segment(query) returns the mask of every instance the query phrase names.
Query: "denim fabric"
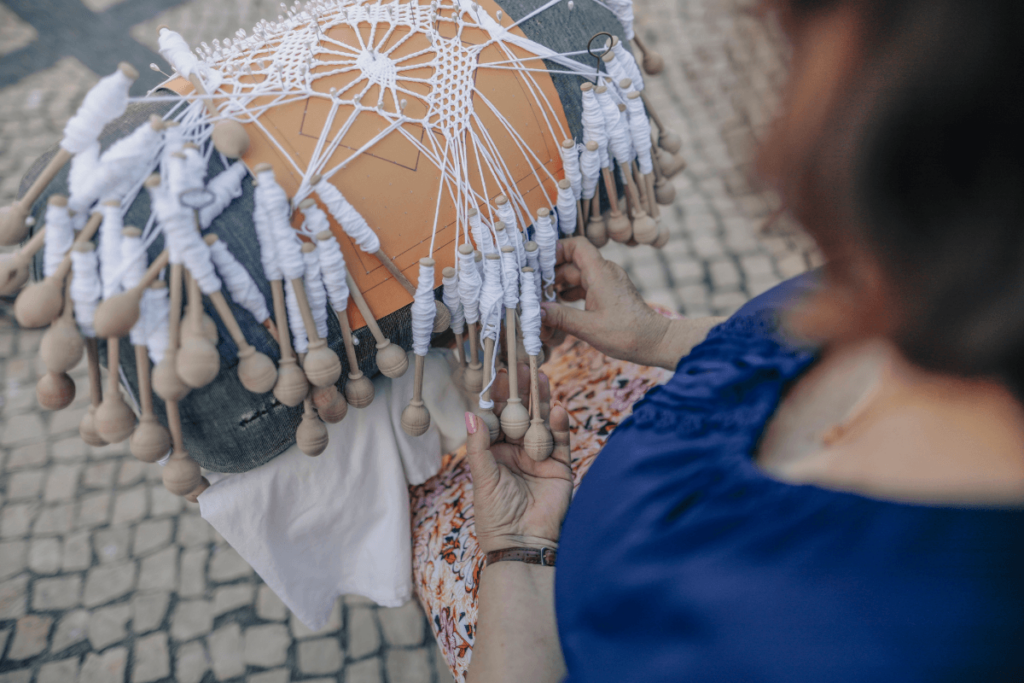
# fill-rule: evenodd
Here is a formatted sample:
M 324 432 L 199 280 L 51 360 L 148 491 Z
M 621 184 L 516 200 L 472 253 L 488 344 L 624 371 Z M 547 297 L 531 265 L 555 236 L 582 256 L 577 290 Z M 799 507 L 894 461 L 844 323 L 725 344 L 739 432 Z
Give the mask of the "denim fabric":
M 294 432 L 301 419 L 301 406 L 291 409 L 277 402 L 270 393 L 256 396 L 243 388 L 236 375 L 237 348 L 207 300 L 204 309 L 217 323 L 220 340 L 218 346 L 222 359 L 220 373 L 209 386 L 193 391 L 180 402 L 185 449 L 202 467 L 221 472 L 244 472 L 265 463 L 294 443 Z M 563 53 L 585 48 L 587 41 L 599 31 L 621 32 L 621 27 L 610 12 L 588 0 L 577 0 L 581 6 L 569 11 L 563 2 L 520 25 L 529 38 Z M 269 284 L 263 279 L 258 244 L 254 237 L 251 218 L 254 205 L 251 177 L 243 180 L 243 194 L 214 222 L 209 231 L 218 235 L 253 276 L 272 310 Z M 141 125 L 154 113 L 162 115 L 171 107 L 170 103 L 132 103 L 125 115 L 106 128 L 100 140 L 104 148 Z M 573 135 L 581 139 L 581 102 L 578 77 L 556 74 L 552 76 Z M 280 358 L 279 348 L 267 331 L 245 310 L 232 303 L 233 312 L 250 344 L 276 361 Z M 412 349 L 411 304 L 377 321 L 384 335 L 404 350 Z M 376 376 L 375 342 L 367 327 L 354 331 L 360 368 L 367 376 Z M 67 166 L 50 184 L 31 210 L 38 226 L 42 226 L 47 199 L 53 194 L 67 194 Z M 125 225 L 145 226 L 151 211 L 148 193 L 142 191 L 125 216 Z M 329 345 L 339 354 L 344 369 L 340 387 L 349 373 L 337 318 L 329 315 Z M 121 364 L 134 393 L 138 390 L 134 354 L 126 343 L 121 345 Z M 512 20 L 519 20 L 538 6 L 532 0 L 512 0 L 501 5 Z M 21 185 L 22 194 L 56 151 L 56 146 L 31 167 Z M 224 170 L 218 154 L 211 156 L 208 178 Z M 156 257 L 164 247 L 160 237 L 149 249 L 150 260 Z M 42 277 L 41 253 L 32 265 L 35 279 Z M 155 396 L 155 410 L 166 425 L 163 401 Z M 587 54 L 577 60 L 597 64 Z M 101 359 L 106 363 L 105 343 L 101 343 Z

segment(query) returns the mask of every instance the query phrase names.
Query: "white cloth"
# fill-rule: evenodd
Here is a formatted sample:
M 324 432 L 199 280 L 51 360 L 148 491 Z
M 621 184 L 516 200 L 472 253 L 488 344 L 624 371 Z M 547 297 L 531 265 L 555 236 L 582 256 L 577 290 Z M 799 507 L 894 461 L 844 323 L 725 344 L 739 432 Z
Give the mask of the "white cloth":
M 421 437 L 410 437 L 401 429 L 401 414 L 412 394 L 413 362 L 405 376 L 392 380 L 380 376 L 375 380 L 376 398 L 366 409 L 351 408 L 342 422 L 327 426 L 330 440 L 327 450 L 318 457 L 307 457 L 294 446 L 261 467 L 241 474 L 208 474 L 212 485 L 199 496 L 200 512 L 308 628 L 318 630 L 326 624 L 338 596 L 357 593 L 387 608 L 402 605 L 412 597 L 411 529 L 408 486 L 422 483 L 438 472 L 442 454 L 459 448 L 467 438 L 464 416 L 468 404 L 451 380 L 452 352 L 432 348 L 426 358 L 422 398 L 431 415 L 431 428 Z

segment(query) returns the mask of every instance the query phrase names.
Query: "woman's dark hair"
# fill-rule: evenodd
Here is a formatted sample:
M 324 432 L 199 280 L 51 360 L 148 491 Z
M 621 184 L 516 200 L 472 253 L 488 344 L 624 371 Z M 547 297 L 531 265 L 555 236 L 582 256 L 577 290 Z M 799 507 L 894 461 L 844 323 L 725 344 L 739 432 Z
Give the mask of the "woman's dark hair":
M 875 255 L 895 296 L 900 323 L 893 338 L 910 360 L 927 368 L 960 374 L 998 377 L 1024 397 L 1024 134 L 1024 0 L 783 0 L 784 9 L 796 23 L 810 14 L 852 2 L 862 24 L 862 60 L 802 175 L 800 197 L 811 199 L 796 211 L 819 242 L 854 239 Z

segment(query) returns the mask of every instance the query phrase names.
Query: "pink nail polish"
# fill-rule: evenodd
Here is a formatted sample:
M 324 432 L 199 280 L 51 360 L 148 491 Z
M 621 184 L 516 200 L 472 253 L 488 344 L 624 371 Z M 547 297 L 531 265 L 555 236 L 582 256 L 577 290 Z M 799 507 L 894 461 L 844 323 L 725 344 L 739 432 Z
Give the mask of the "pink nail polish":
M 465 418 L 467 431 L 470 435 L 475 434 L 477 429 L 475 415 L 470 412 L 465 412 Z

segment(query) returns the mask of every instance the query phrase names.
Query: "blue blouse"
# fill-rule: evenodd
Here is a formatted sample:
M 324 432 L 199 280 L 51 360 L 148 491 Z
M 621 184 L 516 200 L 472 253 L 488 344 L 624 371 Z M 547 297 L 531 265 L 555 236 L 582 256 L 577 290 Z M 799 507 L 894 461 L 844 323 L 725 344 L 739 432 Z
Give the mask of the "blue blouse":
M 922 681 L 1024 681 L 1024 510 L 917 505 L 886 501 L 809 485 L 794 485 L 770 478 L 752 461 L 760 435 L 788 385 L 814 362 L 814 353 L 790 346 L 775 335 L 775 310 L 809 280 L 801 277 L 751 302 L 681 361 L 673 379 L 636 404 L 633 415 L 617 427 L 581 485 L 564 522 L 556 578 L 556 609 L 559 633 L 571 683 L 677 682 L 694 683 Z

